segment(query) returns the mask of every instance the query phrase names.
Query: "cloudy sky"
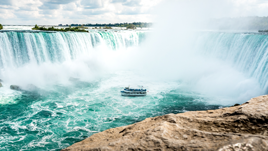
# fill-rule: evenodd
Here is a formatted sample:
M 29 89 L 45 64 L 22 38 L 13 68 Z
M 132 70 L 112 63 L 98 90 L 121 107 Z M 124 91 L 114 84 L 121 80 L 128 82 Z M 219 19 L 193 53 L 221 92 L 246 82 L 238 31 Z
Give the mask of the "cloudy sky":
M 0 23 L 5 24 L 18 24 L 22 25 L 33 24 L 57 24 L 64 23 L 62 24 L 79 23 L 81 24 L 86 23 L 104 23 L 127 22 L 152 22 L 154 19 L 158 10 L 165 6 L 164 3 L 170 3 L 175 2 L 174 5 L 180 5 L 180 2 L 192 1 L 193 2 L 197 0 L 0 0 Z M 228 17 L 251 16 L 268 16 L 268 0 L 198 0 L 198 4 L 201 2 L 205 6 L 212 9 L 218 10 L 218 8 L 222 8 L 221 12 L 217 12 L 213 17 Z

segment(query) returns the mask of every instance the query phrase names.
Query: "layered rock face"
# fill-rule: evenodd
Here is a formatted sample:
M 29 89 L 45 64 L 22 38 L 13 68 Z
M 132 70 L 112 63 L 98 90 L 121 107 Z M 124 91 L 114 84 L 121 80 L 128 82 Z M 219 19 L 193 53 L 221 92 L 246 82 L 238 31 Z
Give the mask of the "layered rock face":
M 138 123 L 127 126 L 110 129 L 93 135 L 92 136 L 65 149 L 62 151 L 84 151 L 115 150 L 130 151 L 134 150 L 163 151 L 217 151 L 230 151 L 235 150 L 244 151 L 268 151 L 268 96 L 260 96 L 249 101 L 239 106 L 232 107 L 215 110 L 199 111 L 189 112 L 178 114 L 170 114 L 152 118 L 148 118 Z

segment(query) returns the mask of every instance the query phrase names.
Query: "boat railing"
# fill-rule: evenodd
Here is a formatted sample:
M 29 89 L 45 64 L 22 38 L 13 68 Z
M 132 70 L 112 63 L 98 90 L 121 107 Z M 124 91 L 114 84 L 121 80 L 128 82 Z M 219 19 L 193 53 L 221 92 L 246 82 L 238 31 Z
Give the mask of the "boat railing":
M 146 89 L 126 89 L 126 88 L 123 90 L 128 91 L 146 91 Z
M 133 94 L 145 94 L 147 92 L 145 91 L 121 91 L 122 93 Z

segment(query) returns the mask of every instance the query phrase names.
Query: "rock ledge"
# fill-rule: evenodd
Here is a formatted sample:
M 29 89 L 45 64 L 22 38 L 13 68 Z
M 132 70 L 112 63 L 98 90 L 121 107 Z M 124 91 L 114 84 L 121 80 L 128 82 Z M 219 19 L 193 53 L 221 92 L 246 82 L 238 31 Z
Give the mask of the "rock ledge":
M 268 150 L 268 96 L 259 96 L 261 97 L 254 98 L 244 104 L 237 106 L 215 110 L 199 111 L 188 112 L 179 114 L 168 114 L 163 116 L 148 118 L 143 121 L 127 126 L 110 129 L 93 135 L 90 137 L 67 148 L 61 151 L 84 151 L 117 150 L 128 151 L 132 150 L 163 151 L 171 151 L 175 150 L 182 151 L 227 151 L 231 150 L 248 151 L 261 151 Z

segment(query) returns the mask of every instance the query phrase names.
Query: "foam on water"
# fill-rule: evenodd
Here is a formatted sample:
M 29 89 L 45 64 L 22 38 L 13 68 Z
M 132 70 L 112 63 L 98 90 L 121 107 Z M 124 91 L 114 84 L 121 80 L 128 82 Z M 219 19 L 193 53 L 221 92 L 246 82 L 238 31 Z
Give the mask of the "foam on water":
M 165 114 L 171 112 L 176 113 L 188 110 L 217 108 L 220 106 L 210 106 L 204 103 L 204 99 L 192 94 L 188 94 L 182 91 L 176 92 L 171 92 L 181 87 L 177 82 L 160 82 L 149 80 L 129 72 L 119 72 L 102 79 L 102 80 L 90 83 L 79 81 L 72 82 L 69 86 L 56 86 L 48 91 L 44 89 L 33 92 L 21 92 L 24 98 L 18 99 L 17 104 L 1 105 L 1 119 L 4 119 L 0 124 L 2 136 L 6 140 L 0 143 L 1 149 L 11 149 L 42 150 L 61 149 L 68 146 L 93 134 L 109 128 L 121 126 L 143 120 L 144 118 L 154 116 Z M 146 81 L 145 87 L 150 89 L 148 97 L 133 98 L 121 97 L 119 91 L 123 88 L 125 83 L 136 83 L 141 84 Z
M 230 56 L 239 54 L 241 58 L 246 57 L 250 60 L 251 55 L 245 55 L 246 49 L 236 50 L 240 48 L 252 47 L 252 52 L 263 52 L 265 58 L 266 47 L 260 47 L 266 45 L 264 39 L 262 44 L 250 34 L 248 39 L 236 43 L 243 47 L 233 47 L 232 43 L 224 41 L 229 35 L 225 35 L 223 39 L 214 37 L 221 37 L 221 33 L 200 33 L 194 38 L 190 47 L 172 46 L 165 47 L 156 43 L 155 47 L 139 47 L 146 33 L 142 32 L 128 31 L 117 32 L 93 31 L 89 33 L 50 33 L 6 32 L 0 33 L 0 74 L 4 87 L 0 89 L 0 150 L 59 150 L 84 139 L 93 134 L 111 128 L 131 124 L 142 120 L 146 118 L 171 113 L 178 113 L 189 111 L 215 109 L 228 105 L 245 101 L 254 95 L 263 94 L 266 87 L 261 83 L 265 78 L 266 72 L 257 72 L 253 74 L 241 66 L 247 62 L 240 63 L 244 59 L 230 59 Z M 149 91 L 147 97 L 121 97 L 120 92 L 124 87 L 129 85 L 133 87 L 143 86 Z M 263 63 L 256 63 L 254 67 L 261 68 L 257 71 L 266 71 L 265 60 L 259 55 Z M 26 91 L 16 91 L 8 89 L 10 84 L 18 84 Z M 219 39 L 211 44 L 211 39 Z
M 16 100 L 21 96 L 21 92 L 11 90 L 9 87 L 9 84 L 5 83 L 2 83 L 3 87 L 1 87 L 0 96 L 0 104 L 3 105 L 8 104 L 12 104 L 16 103 Z

